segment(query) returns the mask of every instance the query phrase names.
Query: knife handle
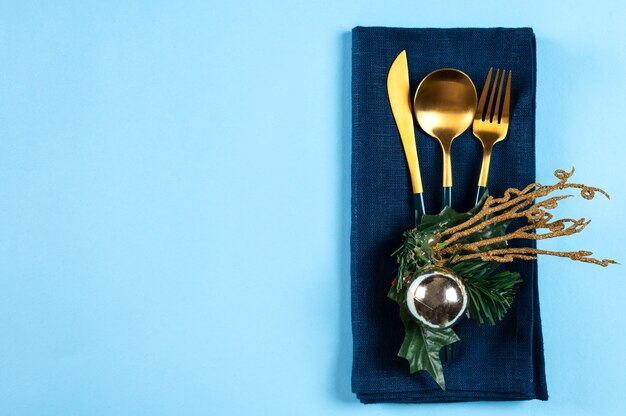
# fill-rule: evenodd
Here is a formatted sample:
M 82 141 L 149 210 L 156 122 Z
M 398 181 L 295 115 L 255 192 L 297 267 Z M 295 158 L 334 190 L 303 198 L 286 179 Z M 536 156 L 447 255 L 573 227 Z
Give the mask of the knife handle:
M 421 193 L 417 193 L 413 194 L 414 204 L 415 224 L 416 228 L 419 228 L 421 221 L 422 216 L 425 214 L 425 208 L 424 204 L 423 193 L 419 192 Z
M 452 193 L 452 186 L 444 186 L 443 189 L 443 207 L 451 207 Z

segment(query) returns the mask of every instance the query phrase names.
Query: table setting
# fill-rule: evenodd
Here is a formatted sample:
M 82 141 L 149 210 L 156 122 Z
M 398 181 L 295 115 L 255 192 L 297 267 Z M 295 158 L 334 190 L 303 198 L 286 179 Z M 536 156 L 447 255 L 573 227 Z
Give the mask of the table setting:
M 0 92 L 0 164 L 2 244 L 0 415 L 246 415 L 299 416 L 421 413 L 523 416 L 626 416 L 626 360 L 618 348 L 626 342 L 626 331 L 620 323 L 626 289 L 623 266 L 626 204 L 620 170 L 626 157 L 621 119 L 626 112 L 626 48 L 626 2 L 614 0 L 568 5 L 558 1 L 484 2 L 347 1 L 277 2 L 229 1 L 48 2 L 29 1 L 3 2 Z
M 537 246 L 537 241 L 582 233 L 590 220 L 562 218 L 553 210 L 570 197 L 587 199 L 609 196 L 604 190 L 573 181 L 574 169 L 554 169 L 554 184 L 536 183 L 535 149 L 536 41 L 532 28 L 507 28 L 419 29 L 375 27 L 355 27 L 352 33 L 352 150 L 351 301 L 353 345 L 352 390 L 362 403 L 417 403 L 548 399 L 538 287 L 537 255 L 543 255 L 606 266 L 617 262 L 597 258 L 588 250 L 565 251 L 547 250 Z

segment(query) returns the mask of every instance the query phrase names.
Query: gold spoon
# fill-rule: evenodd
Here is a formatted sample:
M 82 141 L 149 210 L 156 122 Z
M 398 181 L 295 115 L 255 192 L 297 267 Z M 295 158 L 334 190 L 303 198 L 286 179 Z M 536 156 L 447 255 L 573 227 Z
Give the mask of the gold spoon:
M 421 82 L 416 91 L 414 99 L 414 113 L 421 128 L 428 134 L 440 142 L 443 153 L 443 207 L 451 206 L 452 173 L 451 162 L 451 147 L 452 141 L 466 130 L 473 122 L 477 104 L 477 94 L 475 86 L 467 74 L 455 69 L 446 68 L 431 72 Z

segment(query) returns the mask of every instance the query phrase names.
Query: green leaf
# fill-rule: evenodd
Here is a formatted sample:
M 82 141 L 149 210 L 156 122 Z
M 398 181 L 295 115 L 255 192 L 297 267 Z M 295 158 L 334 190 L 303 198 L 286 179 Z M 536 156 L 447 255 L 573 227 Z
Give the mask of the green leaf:
M 440 229 L 444 229 L 452 227 L 462 223 L 466 221 L 478 212 L 482 207 L 489 194 L 485 192 L 475 206 L 466 213 L 460 213 L 449 207 L 445 207 L 439 214 L 433 215 L 424 215 L 422 218 L 419 229 L 421 231 L 430 231 Z
M 392 285 L 389 289 L 387 296 L 388 298 L 393 300 L 401 306 L 405 300 L 401 300 L 406 296 L 406 291 L 399 291 L 393 286 Z
M 441 229 L 446 229 L 464 222 L 472 216 L 467 213 L 459 213 L 449 207 L 445 207 L 438 215 L 424 215 L 422 218 L 419 229 L 421 232 L 428 231 L 435 231 Z
M 411 374 L 423 369 L 426 370 L 444 391 L 446 388 L 442 364 L 440 360 L 439 353 L 440 349 L 450 344 L 461 340 L 451 328 L 445 329 L 431 329 L 413 322 L 407 328 L 405 325 L 405 336 L 404 341 L 397 355 L 405 359 L 409 362 Z
M 388 297 L 398 303 L 400 307 L 400 317 L 403 323 L 405 331 L 405 337 L 398 353 L 399 357 L 404 358 L 409 362 L 411 374 L 423 370 L 427 371 L 443 390 L 446 388 L 442 364 L 440 360 L 439 353 L 440 349 L 449 344 L 459 341 L 460 339 L 456 333 L 450 328 L 446 329 L 432 329 L 422 326 L 413 319 L 406 305 L 406 291 L 397 292 L 392 286 L 388 293 Z

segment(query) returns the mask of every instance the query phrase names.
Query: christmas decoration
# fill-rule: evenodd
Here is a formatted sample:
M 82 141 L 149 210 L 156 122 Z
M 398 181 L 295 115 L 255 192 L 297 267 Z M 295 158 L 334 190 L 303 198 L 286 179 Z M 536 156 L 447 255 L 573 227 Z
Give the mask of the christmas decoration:
M 617 263 L 613 260 L 592 258 L 592 252 L 583 250 L 567 252 L 545 250 L 532 247 L 510 247 L 507 242 L 515 239 L 540 240 L 580 233 L 591 221 L 584 219 L 555 219 L 550 211 L 556 208 L 559 202 L 574 195 L 552 195 L 555 191 L 577 189 L 585 200 L 593 199 L 597 192 L 609 197 L 603 189 L 567 182 L 574 173 L 573 169 L 569 173 L 562 170 L 555 171 L 554 175 L 559 181 L 552 185 L 530 184 L 521 190 L 509 188 L 501 198 L 495 198 L 485 193 L 473 209 L 465 213 L 459 213 L 448 207 L 437 215 L 424 215 L 419 227 L 405 231 L 402 236 L 403 243 L 392 255 L 396 257 L 398 264 L 397 273 L 387 296 L 397 302 L 405 332 L 405 337 L 398 354 L 409 362 L 411 373 L 425 369 L 445 391 L 445 382 L 440 355 L 440 349 L 460 340 L 452 327 L 463 314 L 481 324 L 494 325 L 503 318 L 514 300 L 516 287 L 521 281 L 519 274 L 506 270 L 501 264 L 519 260 L 530 260 L 541 254 L 569 258 L 573 260 L 605 266 Z

